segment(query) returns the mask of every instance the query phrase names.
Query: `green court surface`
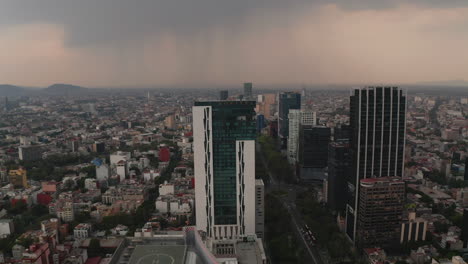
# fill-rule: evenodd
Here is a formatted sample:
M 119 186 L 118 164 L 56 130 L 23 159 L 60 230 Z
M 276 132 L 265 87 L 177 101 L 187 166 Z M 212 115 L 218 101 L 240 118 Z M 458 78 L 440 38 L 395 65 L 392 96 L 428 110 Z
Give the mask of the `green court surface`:
M 131 264 L 183 264 L 186 247 L 185 246 L 167 245 L 137 245 L 132 254 L 128 263 Z

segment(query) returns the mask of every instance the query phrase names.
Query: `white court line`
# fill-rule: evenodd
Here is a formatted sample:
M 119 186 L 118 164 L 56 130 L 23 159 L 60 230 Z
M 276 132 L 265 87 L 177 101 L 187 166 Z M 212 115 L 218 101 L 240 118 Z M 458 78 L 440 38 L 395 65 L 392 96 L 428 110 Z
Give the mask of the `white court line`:
M 167 254 L 158 253 L 154 254 L 150 254 L 140 257 L 136 263 L 137 264 L 141 264 L 143 259 L 145 259 L 149 257 L 154 256 L 158 258 L 153 259 L 152 264 L 159 264 L 159 256 L 165 256 L 171 259 L 172 262 L 167 264 L 173 264 L 175 263 L 175 259 L 171 256 Z M 147 262 L 143 262 L 143 264 L 145 263 Z M 165 262 L 164 264 L 166 264 Z

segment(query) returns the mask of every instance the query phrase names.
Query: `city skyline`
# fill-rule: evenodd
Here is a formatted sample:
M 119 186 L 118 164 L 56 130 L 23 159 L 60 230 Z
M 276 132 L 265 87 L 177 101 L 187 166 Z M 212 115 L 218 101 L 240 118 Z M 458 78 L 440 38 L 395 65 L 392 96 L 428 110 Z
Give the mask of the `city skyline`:
M 273 264 L 296 263 L 319 264 L 468 264 L 468 51 L 468 0 L 133 0 L 6 0 L 0 7 L 0 263 L 83 264 L 140 263 L 229 264 Z

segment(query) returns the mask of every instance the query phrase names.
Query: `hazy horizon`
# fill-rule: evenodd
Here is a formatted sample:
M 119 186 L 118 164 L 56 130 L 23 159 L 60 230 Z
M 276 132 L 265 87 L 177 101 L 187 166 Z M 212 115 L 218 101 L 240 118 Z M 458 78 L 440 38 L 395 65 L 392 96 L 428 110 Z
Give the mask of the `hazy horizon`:
M 135 2 L 122 0 L 80 1 L 58 0 L 4 1 L 0 13 L 0 82 L 21 86 L 45 87 L 54 83 L 67 83 L 87 87 L 170 87 L 185 86 L 202 87 L 239 86 L 246 81 L 259 85 L 299 85 L 394 84 L 416 84 L 468 79 L 468 1 L 405 0 L 320 0 L 310 1 L 250 0 L 228 1 L 206 0 L 191 1 L 185 0 L 142 0 Z

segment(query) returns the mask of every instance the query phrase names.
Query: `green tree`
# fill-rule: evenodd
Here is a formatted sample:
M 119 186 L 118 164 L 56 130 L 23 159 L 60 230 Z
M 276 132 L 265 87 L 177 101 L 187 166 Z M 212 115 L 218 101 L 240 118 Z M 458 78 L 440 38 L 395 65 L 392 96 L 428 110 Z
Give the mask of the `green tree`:
M 85 173 L 87 174 L 87 178 L 96 178 L 96 167 L 94 165 L 90 165 L 90 166 L 85 167 L 81 169 L 80 168 L 80 172 Z
M 15 205 L 11 207 L 8 213 L 13 215 L 17 215 L 21 214 L 27 210 L 27 205 L 25 201 L 21 199 L 22 200 L 18 200 Z
M 30 248 L 28 247 L 33 244 L 35 242 L 33 238 L 29 236 L 25 236 L 27 237 L 23 237 L 19 239 L 17 239 L 16 244 L 18 244 L 26 248 Z
M 48 208 L 46 206 L 37 204 L 39 205 L 36 205 L 32 206 L 31 210 L 31 214 L 35 217 L 40 217 L 44 215 L 47 215 L 49 212 Z
M 89 258 L 100 256 L 102 251 L 101 249 L 100 240 L 94 238 L 90 240 L 89 245 L 87 249 L 88 257 L 91 257 Z

